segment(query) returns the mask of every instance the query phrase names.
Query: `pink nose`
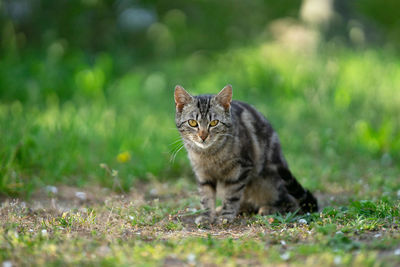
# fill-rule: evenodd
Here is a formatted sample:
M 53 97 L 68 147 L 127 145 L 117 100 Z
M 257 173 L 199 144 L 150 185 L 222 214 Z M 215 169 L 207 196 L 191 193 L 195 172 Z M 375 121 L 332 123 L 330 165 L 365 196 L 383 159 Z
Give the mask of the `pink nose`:
M 205 131 L 201 131 L 199 132 L 199 136 L 203 141 L 208 137 L 208 133 Z

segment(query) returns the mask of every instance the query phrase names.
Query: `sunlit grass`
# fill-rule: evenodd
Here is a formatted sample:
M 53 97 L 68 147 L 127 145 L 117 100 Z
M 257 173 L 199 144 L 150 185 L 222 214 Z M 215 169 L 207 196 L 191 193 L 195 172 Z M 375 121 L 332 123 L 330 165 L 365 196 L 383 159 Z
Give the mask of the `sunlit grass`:
M 192 175 L 184 149 L 174 154 L 180 147 L 178 134 L 174 125 L 174 106 L 172 94 L 175 84 L 181 84 L 192 93 L 216 93 L 227 83 L 233 84 L 234 98 L 251 103 L 268 117 L 279 133 L 285 154 L 296 175 L 308 187 L 325 192 L 338 193 L 336 183 L 344 191 L 358 190 L 359 195 L 364 191 L 353 186 L 360 180 L 367 179 L 373 181 L 378 176 L 391 176 L 379 188 L 390 195 L 396 192 L 392 185 L 399 186 L 392 175 L 398 168 L 400 141 L 400 93 L 400 66 L 395 58 L 388 52 L 378 52 L 373 50 L 355 51 L 343 48 L 322 47 L 316 54 L 301 54 L 287 51 L 278 45 L 264 44 L 260 46 L 230 50 L 218 56 L 196 55 L 204 60 L 178 59 L 135 69 L 118 78 L 111 75 L 112 59 L 106 55 L 100 55 L 92 66 L 78 65 L 72 78 L 71 92 L 48 93 L 47 89 L 38 95 L 39 102 L 21 102 L 17 100 L 0 103 L 0 159 L 1 191 L 8 194 L 22 192 L 30 192 L 31 188 L 60 183 L 79 185 L 87 183 L 99 183 L 106 186 L 112 186 L 112 182 L 99 164 L 104 163 L 118 171 L 124 190 L 128 190 L 134 180 L 154 177 L 173 178 Z M 49 84 L 56 84 L 55 77 L 48 76 Z

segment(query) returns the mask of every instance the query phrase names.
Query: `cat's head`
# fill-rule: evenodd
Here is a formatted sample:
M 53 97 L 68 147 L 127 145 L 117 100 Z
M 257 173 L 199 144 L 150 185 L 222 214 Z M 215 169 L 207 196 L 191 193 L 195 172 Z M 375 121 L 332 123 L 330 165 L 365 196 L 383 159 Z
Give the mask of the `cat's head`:
M 185 143 L 195 150 L 205 150 L 217 145 L 220 142 L 226 139 L 230 134 L 230 128 L 232 124 L 230 109 L 232 97 L 232 89 L 231 85 L 227 85 L 222 89 L 218 95 L 207 95 L 191 96 L 185 89 L 180 86 L 176 86 L 174 95 L 176 108 L 176 115 L 175 119 L 176 125 Z

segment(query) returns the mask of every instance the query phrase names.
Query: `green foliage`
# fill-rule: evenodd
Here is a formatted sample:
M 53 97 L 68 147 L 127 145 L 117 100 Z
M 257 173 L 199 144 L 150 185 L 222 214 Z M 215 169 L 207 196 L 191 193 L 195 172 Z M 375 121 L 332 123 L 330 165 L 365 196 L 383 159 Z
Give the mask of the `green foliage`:
M 394 194 L 399 185 L 397 179 L 385 179 L 399 170 L 400 131 L 399 102 L 400 69 L 397 55 L 389 50 L 374 49 L 354 50 L 334 43 L 321 43 L 317 50 L 307 52 L 289 51 L 284 45 L 271 41 L 266 25 L 274 19 L 298 16 L 301 1 L 254 1 L 250 4 L 234 0 L 212 2 L 194 1 L 189 4 L 185 1 L 146 1 L 139 3 L 127 1 L 62 1 L 58 3 L 39 1 L 3 1 L 0 5 L 0 29 L 2 42 L 0 48 L 0 192 L 7 195 L 28 194 L 35 188 L 62 183 L 77 185 L 96 183 L 121 191 L 128 191 L 134 180 L 158 177 L 166 179 L 192 175 L 173 122 L 174 112 L 172 92 L 175 85 L 180 84 L 193 93 L 217 93 L 227 82 L 234 86 L 234 98 L 252 103 L 268 117 L 278 131 L 288 160 L 295 174 L 306 187 L 326 192 L 338 187 L 350 188 L 361 196 L 363 188 L 360 178 L 367 177 L 371 185 L 380 189 L 376 194 L 384 192 Z M 377 5 L 370 1 L 365 1 L 351 7 L 370 15 L 372 20 L 385 21 L 388 30 L 398 21 L 392 16 L 382 17 L 381 12 L 391 2 Z M 335 186 L 325 187 L 326 181 Z
M 342 170 L 351 168 L 347 159 L 352 158 L 353 164 L 369 161 L 370 168 L 396 168 L 400 143 L 398 109 L 399 94 L 393 90 L 398 84 L 399 69 L 390 55 L 371 51 L 359 52 L 326 50 L 326 56 L 308 59 L 286 51 L 274 45 L 264 45 L 259 47 L 233 50 L 214 59 L 209 63 L 190 63 L 192 67 L 205 67 L 207 71 L 197 72 L 176 67 L 186 62 L 179 60 L 164 63 L 157 67 L 157 71 L 150 67 L 129 73 L 110 82 L 111 58 L 103 54 L 98 57 L 93 67 L 77 67 L 72 76 L 77 89 L 73 94 L 64 99 L 56 92 L 46 95 L 41 93 L 35 102 L 25 104 L 17 100 L 0 104 L 0 121 L 2 126 L 1 157 L 2 191 L 10 193 L 22 190 L 29 191 L 32 186 L 64 182 L 79 184 L 90 181 L 99 181 L 105 185 L 112 186 L 114 180 L 98 166 L 103 162 L 118 171 L 122 186 L 126 191 L 135 178 L 145 178 L 151 175 L 172 176 L 186 174 L 190 171 L 182 149 L 171 163 L 171 155 L 180 148 L 177 133 L 174 129 L 172 90 L 175 84 L 180 83 L 193 93 L 216 92 L 227 83 L 233 83 L 235 98 L 252 103 L 270 119 L 280 134 L 286 155 L 299 177 L 311 177 L 305 180 L 306 186 L 317 187 L 320 179 L 314 178 L 319 173 L 333 181 L 338 168 Z M 385 179 L 380 186 L 393 190 L 396 185 L 395 181 Z M 120 153 L 127 153 L 129 160 L 124 162 L 117 159 Z M 307 166 L 317 167 L 312 172 Z M 59 79 L 48 80 L 55 84 Z M 362 73 L 371 73 L 367 78 Z M 303 158 L 298 158 L 300 152 Z
M 172 93 L 175 84 L 182 84 L 192 93 L 215 93 L 227 83 L 234 84 L 234 98 L 251 103 L 267 116 L 276 128 L 281 138 L 284 151 L 294 171 L 304 184 L 312 189 L 328 190 L 321 184 L 324 178 L 331 182 L 342 181 L 342 185 L 363 191 L 361 187 L 352 185 L 359 177 L 373 174 L 372 184 L 392 193 L 399 184 L 393 179 L 383 179 L 384 173 L 395 173 L 398 168 L 400 141 L 399 101 L 400 95 L 395 89 L 400 85 L 400 68 L 391 54 L 370 50 L 355 52 L 347 49 L 331 50 L 328 45 L 319 57 L 288 52 L 277 45 L 268 44 L 255 47 L 233 49 L 216 57 L 205 57 L 209 62 L 201 61 L 193 63 L 192 58 L 171 60 L 155 66 L 145 68 L 141 67 L 120 77 L 112 76 L 113 59 L 105 54 L 100 54 L 91 67 L 84 62 L 74 65 L 67 83 L 77 90 L 69 90 L 69 95 L 56 91 L 38 91 L 37 97 L 25 102 L 18 100 L 0 102 L 1 138 L 0 142 L 1 174 L 1 191 L 8 194 L 29 191 L 34 187 L 50 184 L 65 183 L 79 185 L 90 182 L 100 183 L 115 189 L 128 190 L 134 180 L 160 176 L 167 178 L 191 174 L 183 149 L 178 152 L 181 147 L 178 134 L 173 124 L 174 110 Z M 55 88 L 59 85 L 59 77 L 51 78 L 43 71 L 44 79 Z M 117 179 L 99 166 L 104 163 L 119 174 Z M 354 166 L 361 166 L 367 163 L 369 167 L 353 172 Z M 14 78 L 21 88 L 26 80 Z M 350 176 L 345 180 L 339 176 L 345 171 Z M 200 71 L 179 67 L 187 65 Z M 0 65 L 14 67 L 2 61 Z M 28 91 L 21 91 L 25 96 Z

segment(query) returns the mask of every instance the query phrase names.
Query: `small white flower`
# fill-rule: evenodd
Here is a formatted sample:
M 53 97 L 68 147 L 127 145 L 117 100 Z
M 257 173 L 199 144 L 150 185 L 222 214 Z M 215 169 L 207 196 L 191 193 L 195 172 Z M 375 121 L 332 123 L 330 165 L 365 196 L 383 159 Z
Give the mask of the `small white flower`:
M 337 235 L 342 234 L 344 233 L 341 231 L 337 231 L 335 234 Z
M 286 252 L 280 255 L 280 257 L 281 259 L 286 261 L 287 260 L 291 257 L 290 256 L 289 252 Z
M 77 192 L 76 191 L 75 196 L 81 200 L 86 200 L 86 193 L 84 192 Z
M 280 241 L 281 245 L 285 246 L 286 244 L 287 243 L 283 240 Z
M 12 267 L 13 266 L 11 261 L 4 261 L 2 264 L 3 267 Z
M 41 233 L 43 236 L 47 236 L 47 230 L 45 229 L 44 228 L 41 232 Z
M 131 220 L 135 219 L 134 218 L 134 217 L 130 215 L 127 217 Z
M 304 219 L 299 219 L 298 222 L 300 224 L 307 224 L 307 221 Z
M 400 190 L 398 190 L 397 193 L 397 197 L 400 198 Z
M 400 248 L 399 248 L 394 251 L 394 255 L 399 256 L 400 254 Z

